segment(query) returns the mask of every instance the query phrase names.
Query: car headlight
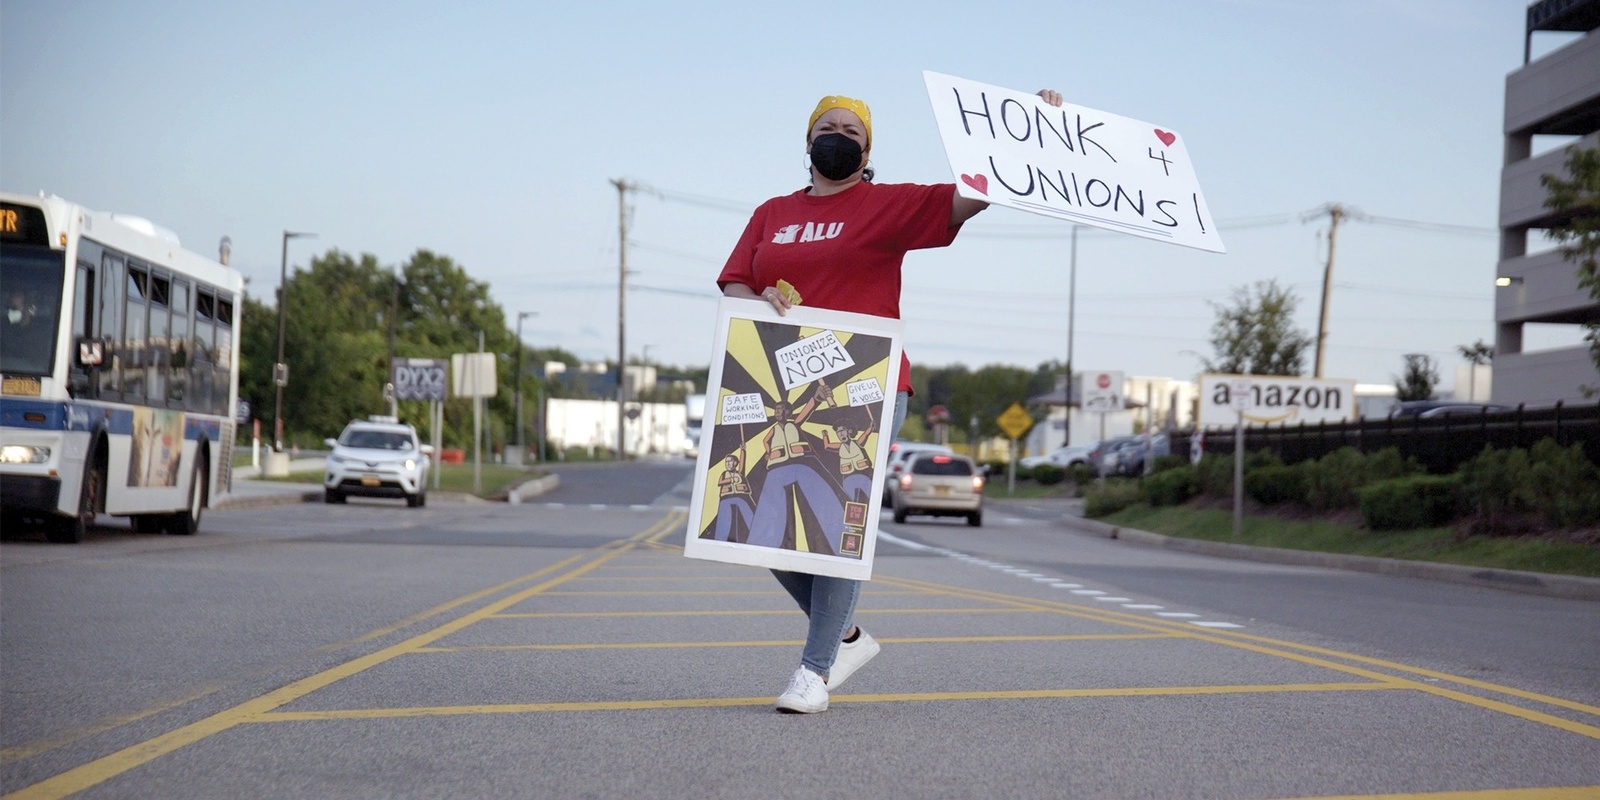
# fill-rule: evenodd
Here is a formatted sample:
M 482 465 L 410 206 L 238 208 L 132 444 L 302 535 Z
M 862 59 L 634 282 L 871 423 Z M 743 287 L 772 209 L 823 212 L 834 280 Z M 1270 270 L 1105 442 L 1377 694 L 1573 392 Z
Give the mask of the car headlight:
M 45 463 L 49 461 L 52 449 L 44 446 L 6 445 L 0 448 L 0 463 L 29 464 Z
M 409 472 L 415 470 L 417 466 L 417 462 L 413 459 L 408 458 L 403 462 L 404 469 Z
M 330 463 L 341 464 L 345 463 L 346 459 L 340 456 L 334 455 L 327 456 Z

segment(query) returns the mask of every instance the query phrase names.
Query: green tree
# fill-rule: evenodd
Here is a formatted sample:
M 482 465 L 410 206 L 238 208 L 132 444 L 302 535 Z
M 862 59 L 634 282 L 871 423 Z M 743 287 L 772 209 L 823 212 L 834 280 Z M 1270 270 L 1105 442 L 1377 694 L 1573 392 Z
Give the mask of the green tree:
M 1556 220 L 1548 228 L 1549 234 L 1562 245 L 1561 250 L 1565 259 L 1576 264 L 1579 286 L 1588 291 L 1592 299 L 1600 303 L 1600 272 L 1597 268 L 1597 261 L 1600 257 L 1600 148 L 1592 147 L 1585 148 L 1571 147 L 1565 165 L 1566 178 L 1548 174 L 1540 178 L 1548 193 L 1545 206 L 1556 214 Z M 1600 372 L 1600 322 L 1591 321 L 1584 324 L 1592 361 Z M 1592 397 L 1598 390 L 1594 387 L 1584 387 L 1585 394 Z
M 388 378 L 387 318 L 393 291 L 393 275 L 379 265 L 375 256 L 366 253 L 357 258 L 335 249 L 313 258 L 308 271 L 295 270 L 289 278 L 285 338 L 285 359 L 289 366 L 289 381 L 284 390 L 283 408 L 286 440 L 309 443 L 337 434 L 349 420 L 387 411 L 382 389 Z
M 1397 401 L 1433 400 L 1436 387 L 1441 379 L 1436 365 L 1431 357 L 1425 354 L 1406 354 L 1404 358 L 1405 364 L 1403 375 L 1395 381 Z
M 517 344 L 503 309 L 491 299 L 489 284 L 473 280 L 465 269 L 446 256 L 421 248 L 402 266 L 397 323 L 397 357 L 449 358 L 452 354 L 478 352 L 481 332 L 484 352 L 497 353 L 497 393 L 486 402 L 485 445 L 491 450 L 510 440 L 515 392 L 514 381 Z M 457 397 L 446 402 L 444 440 L 452 446 L 466 446 L 471 444 L 473 411 L 471 401 Z M 425 405 L 421 400 L 401 405 L 415 407 L 405 412 L 413 419 L 425 419 Z M 537 384 L 529 370 L 523 372 L 525 398 L 535 396 Z
M 978 416 L 980 437 L 1000 434 L 996 418 L 1013 403 L 1026 404 L 1029 398 L 1045 391 L 1055 377 L 1043 367 L 1033 372 L 1020 368 L 1004 365 L 988 365 L 974 371 L 961 364 L 933 368 L 913 367 L 913 383 L 915 390 L 905 432 L 909 436 L 922 429 L 911 424 L 921 419 L 932 405 L 942 405 L 949 409 L 952 429 L 967 433 L 972 416 Z
M 1257 282 L 1253 287 L 1236 287 L 1230 304 L 1209 303 L 1216 313 L 1210 340 L 1215 352 L 1215 359 L 1201 358 L 1206 371 L 1217 373 L 1297 376 L 1304 371 L 1304 354 L 1313 341 L 1311 335 L 1293 327 L 1293 315 L 1299 301 L 1291 289 L 1278 286 L 1275 280 Z
M 240 375 L 239 398 L 250 404 L 252 418 L 263 421 L 263 436 L 270 440 L 270 418 L 274 396 L 271 374 L 276 352 L 276 306 L 266 304 L 246 294 L 239 313 L 240 347 Z M 252 434 L 247 424 L 240 427 L 240 437 L 246 439 Z

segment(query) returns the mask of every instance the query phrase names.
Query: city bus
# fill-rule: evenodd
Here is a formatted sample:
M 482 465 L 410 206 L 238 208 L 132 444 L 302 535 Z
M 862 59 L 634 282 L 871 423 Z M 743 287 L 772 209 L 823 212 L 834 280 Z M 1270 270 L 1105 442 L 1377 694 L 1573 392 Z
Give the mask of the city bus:
M 174 234 L 140 217 L 94 211 L 62 199 L 0 192 L 0 293 L 7 307 L 0 324 L 0 513 L 7 531 L 23 522 L 41 525 L 49 542 L 77 543 L 100 514 L 128 517 L 135 532 L 194 535 L 204 510 L 228 494 L 235 437 L 242 274 L 224 264 L 184 249 Z

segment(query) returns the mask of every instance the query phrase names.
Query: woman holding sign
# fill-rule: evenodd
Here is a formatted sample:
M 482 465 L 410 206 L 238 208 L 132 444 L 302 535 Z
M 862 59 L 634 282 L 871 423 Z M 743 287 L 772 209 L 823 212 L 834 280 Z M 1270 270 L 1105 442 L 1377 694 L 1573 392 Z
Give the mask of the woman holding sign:
M 810 115 L 805 137 L 812 185 L 799 191 L 771 199 L 756 209 L 717 280 L 725 296 L 767 300 L 780 314 L 802 300 L 810 306 L 899 319 L 902 263 L 909 250 L 949 246 L 963 223 L 987 207 L 987 203 L 958 196 L 954 185 L 876 184 L 869 163 L 872 144 L 871 113 L 864 101 L 842 96 L 824 96 Z M 775 570 L 776 577 L 810 619 L 802 663 L 775 704 L 780 711 L 808 714 L 827 710 L 830 692 L 880 651 L 879 643 L 852 623 L 861 582 L 847 579 Z M 904 423 L 911 386 L 909 359 L 901 357 L 892 432 Z M 1038 95 L 1057 107 L 1063 102 L 1059 92 L 1045 90 Z

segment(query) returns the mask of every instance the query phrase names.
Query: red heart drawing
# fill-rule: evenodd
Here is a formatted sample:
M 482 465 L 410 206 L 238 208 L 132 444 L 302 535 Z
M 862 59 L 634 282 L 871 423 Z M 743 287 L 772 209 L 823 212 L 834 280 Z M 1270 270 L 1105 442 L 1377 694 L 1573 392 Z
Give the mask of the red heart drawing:
M 982 174 L 974 175 L 969 175 L 963 174 L 961 177 L 962 182 L 975 189 L 982 194 L 987 195 L 988 182 L 987 176 Z
M 1166 145 L 1170 146 L 1174 142 L 1176 138 L 1175 134 L 1163 130 L 1158 128 L 1154 130 L 1155 135 Z

